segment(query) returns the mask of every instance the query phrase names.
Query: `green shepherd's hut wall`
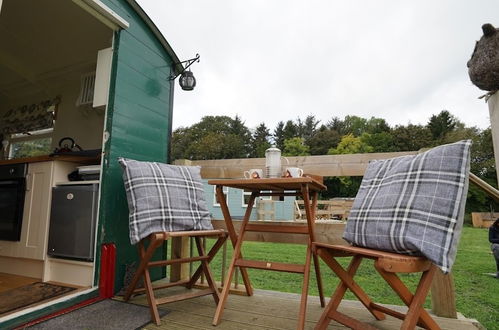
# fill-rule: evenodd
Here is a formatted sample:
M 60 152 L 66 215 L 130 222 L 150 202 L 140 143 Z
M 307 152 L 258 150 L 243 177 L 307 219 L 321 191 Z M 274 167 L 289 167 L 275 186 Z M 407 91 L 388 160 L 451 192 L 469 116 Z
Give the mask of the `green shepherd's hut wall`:
M 117 161 L 117 157 L 122 157 L 150 161 L 168 162 L 168 149 L 171 127 L 173 100 L 173 81 L 168 81 L 173 69 L 173 60 L 150 28 L 126 0 L 104 0 L 103 2 L 129 23 L 129 28 L 115 32 L 113 61 L 106 127 L 107 140 L 104 147 L 103 170 L 99 219 L 97 271 L 95 280 L 97 284 L 100 270 L 100 246 L 104 243 L 115 243 L 117 248 L 115 286 L 115 292 L 122 287 L 126 264 L 138 260 L 136 247 L 129 243 L 128 210 L 122 177 L 122 171 Z M 158 278 L 165 270 L 159 270 L 152 276 Z

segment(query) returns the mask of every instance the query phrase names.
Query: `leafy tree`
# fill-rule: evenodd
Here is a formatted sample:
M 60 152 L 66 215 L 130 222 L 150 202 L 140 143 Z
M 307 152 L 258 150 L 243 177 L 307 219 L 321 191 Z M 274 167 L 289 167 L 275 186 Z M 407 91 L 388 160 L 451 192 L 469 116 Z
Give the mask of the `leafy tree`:
M 356 196 L 362 180 L 362 177 L 324 177 L 324 183 L 327 187 L 327 191 L 322 191 L 320 194 L 321 199 L 327 199 L 335 197 L 350 197 L 352 198 Z
M 345 122 L 337 117 L 333 117 L 331 120 L 326 123 L 326 127 L 337 132 L 341 135 L 345 135 Z
M 432 135 L 433 139 L 438 141 L 443 139 L 447 133 L 451 132 L 456 126 L 457 121 L 455 117 L 450 114 L 448 110 L 443 110 L 437 115 L 432 115 L 427 125 Z
M 328 154 L 332 155 L 339 154 L 346 154 L 365 153 L 373 152 L 373 148 L 364 142 L 362 140 L 360 137 L 356 137 L 352 134 L 349 134 L 342 137 L 340 142 L 336 148 L 333 148 L 328 151 Z
M 240 137 L 233 134 L 221 135 L 214 132 L 210 132 L 201 138 L 195 141 L 187 148 L 186 153 L 191 156 L 189 159 L 196 160 L 219 159 L 245 158 L 249 155 L 244 150 L 244 143 Z
M 188 158 L 185 155 L 186 148 L 192 143 L 193 139 L 193 134 L 189 128 L 181 127 L 173 131 L 171 139 L 171 156 L 172 160 L 179 159 Z
M 285 144 L 284 150 L 283 153 L 284 156 L 305 156 L 310 155 L 309 151 L 309 147 L 304 143 L 304 139 L 299 137 L 293 137 L 295 138 L 286 139 L 284 144 Z
M 283 121 L 279 121 L 274 131 L 273 136 L 274 143 L 277 148 L 281 150 L 285 149 L 284 148 L 284 143 L 285 139 L 284 134 L 284 123 Z
M 495 162 L 491 128 L 489 128 L 477 133 L 477 134 L 473 139 L 471 158 L 471 172 L 477 175 L 497 188 L 496 166 Z
M 190 127 L 191 131 L 195 136 L 196 138 L 204 135 L 208 133 L 208 132 L 212 132 L 222 134 L 228 134 L 232 133 L 232 121 L 233 121 L 230 117 L 226 116 L 204 116 L 201 121 L 195 124 Z
M 471 151 L 471 171 L 490 184 L 496 186 L 496 168 L 490 128 L 483 130 L 473 127 L 467 127 L 447 111 L 443 110 L 437 115 L 432 115 L 426 125 L 399 125 L 392 129 L 383 118 L 372 117 L 367 119 L 356 116 L 347 116 L 342 120 L 336 116 L 318 129 L 319 121 L 311 114 L 304 119 L 280 121 L 271 134 L 265 123 L 261 123 L 255 129 L 252 134 L 239 116 L 232 118 L 225 116 L 206 116 L 190 127 L 182 127 L 174 130 L 172 140 L 172 159 L 217 159 L 255 157 L 263 157 L 265 150 L 269 147 L 271 138 L 284 155 L 293 156 L 332 154 L 347 154 L 373 152 L 414 151 L 440 144 L 449 143 L 465 139 L 473 139 L 473 145 Z M 361 177 L 324 178 L 329 191 L 321 193 L 322 198 L 339 196 L 354 197 L 361 182 Z M 471 183 L 466 206 L 467 212 L 478 211 L 499 210 L 499 205 L 490 199 L 482 190 Z M 47 148 L 47 143 L 39 146 L 28 143 L 12 147 L 16 153 L 24 155 L 32 155 L 38 148 Z
M 389 132 L 383 131 L 383 132 L 368 134 L 370 133 L 364 133 L 360 136 L 360 140 L 364 143 L 368 145 L 372 148 L 372 152 L 392 152 L 396 150 L 393 142 L 393 136 Z
M 246 127 L 244 123 L 238 115 L 236 115 L 234 119 L 231 121 L 229 125 L 231 130 L 231 134 L 232 134 L 239 137 L 242 141 L 244 145 L 244 147 L 243 147 L 247 154 L 249 154 L 249 150 L 251 145 L 251 137 L 252 139 L 251 131 Z
M 251 157 L 265 157 L 265 150 L 269 148 L 271 145 L 269 141 L 271 136 L 270 131 L 263 122 L 255 129 L 255 130 L 252 136 L 252 144 Z
M 236 115 L 234 119 L 231 120 L 229 125 L 231 129 L 231 133 L 237 135 L 243 136 L 247 135 L 251 135 L 250 130 L 246 127 L 244 123 L 238 115 Z
M 363 177 L 331 177 L 324 180 L 324 181 L 328 188 L 326 192 L 320 195 L 323 197 L 331 198 L 332 197 L 355 197 Z M 360 137 L 356 137 L 351 134 L 347 134 L 342 137 L 340 142 L 336 148 L 331 148 L 328 152 L 329 155 L 341 154 L 364 153 L 372 151 L 372 147 L 363 142 Z
M 325 128 L 327 127 L 323 126 L 309 139 L 306 142 L 310 149 L 310 153 L 313 155 L 323 155 L 327 154 L 329 149 L 336 148 L 341 139 L 340 134 L 336 130 Z
M 316 133 L 318 124 L 321 122 L 312 115 L 308 115 L 303 123 L 299 118 L 298 120 L 300 124 L 299 127 L 299 136 L 305 139 L 305 143 Z
M 396 126 L 391 132 L 393 139 L 394 151 L 415 151 L 432 146 L 433 142 L 432 135 L 429 129 L 421 125 L 416 125 L 410 124 L 406 126 Z
M 390 127 L 385 120 L 385 119 L 380 118 L 372 117 L 367 121 L 366 126 L 366 131 L 367 133 L 374 134 L 386 132 L 390 132 Z
M 283 134 L 284 140 L 291 139 L 291 138 L 300 137 L 299 134 L 299 128 L 292 120 L 288 120 L 285 125 L 283 129 Z
M 472 139 L 470 168 L 471 172 L 479 177 L 491 185 L 497 187 L 496 169 L 494 155 L 491 132 L 490 128 L 482 131 L 474 127 L 468 128 L 458 125 L 458 128 L 451 132 L 446 134 L 444 139 L 444 143 L 450 143 L 465 139 Z M 484 212 L 492 210 L 499 210 L 499 204 L 494 201 L 482 190 L 473 184 L 470 184 L 469 187 L 466 205 L 466 212 Z
M 182 158 L 194 160 L 201 159 L 214 159 L 243 158 L 248 157 L 250 153 L 251 133 L 237 115 L 234 119 L 227 116 L 205 116 L 197 123 L 187 128 L 183 128 L 175 130 L 172 137 L 172 158 L 177 159 Z
M 364 132 L 366 132 L 367 128 L 368 121 L 364 118 L 359 117 L 357 116 L 353 116 L 347 115 L 344 119 L 344 126 L 343 135 L 346 135 L 351 134 L 357 137 L 361 135 Z

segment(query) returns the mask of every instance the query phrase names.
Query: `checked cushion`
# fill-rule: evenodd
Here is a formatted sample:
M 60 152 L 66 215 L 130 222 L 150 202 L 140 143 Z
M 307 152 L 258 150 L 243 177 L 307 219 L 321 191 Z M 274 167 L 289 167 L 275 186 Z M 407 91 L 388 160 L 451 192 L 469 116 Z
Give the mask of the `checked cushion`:
M 471 140 L 465 140 L 456 143 L 439 146 L 419 154 L 369 162 L 367 168 L 347 222 L 343 238 L 353 245 L 404 254 L 425 256 L 445 273 L 449 272 L 455 259 L 458 241 L 461 233 L 468 185 Z
M 131 244 L 135 244 L 152 233 L 157 232 L 165 232 L 199 230 L 209 230 L 213 229 L 204 194 L 204 190 L 200 174 L 200 167 L 194 166 L 178 166 L 155 162 L 138 161 L 124 158 L 119 158 L 118 160 L 123 169 L 123 177 L 129 209 L 129 231 Z

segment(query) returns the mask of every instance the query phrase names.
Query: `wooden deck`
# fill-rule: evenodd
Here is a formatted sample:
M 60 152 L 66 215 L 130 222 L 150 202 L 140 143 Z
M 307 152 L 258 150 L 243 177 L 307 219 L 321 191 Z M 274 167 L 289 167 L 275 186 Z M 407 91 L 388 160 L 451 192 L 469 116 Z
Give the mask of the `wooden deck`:
M 271 291 L 255 290 L 255 294 L 250 297 L 230 294 L 221 323 L 216 328 L 211 324 L 216 306 L 211 295 L 164 305 L 160 307 L 171 311 L 161 319 L 162 323 L 159 327 L 151 323 L 143 329 L 201 329 L 224 330 L 261 329 L 296 329 L 300 298 L 299 294 L 283 293 Z M 385 321 L 376 321 L 358 301 L 343 301 L 338 310 L 368 323 L 380 329 L 399 329 L 401 324 L 400 320 L 388 316 Z M 479 329 L 484 329 L 476 320 L 468 319 L 461 317 L 457 319 L 451 319 L 435 317 L 436 321 L 442 329 L 456 330 Z M 313 329 L 322 311 L 317 297 L 310 297 L 308 301 L 306 329 Z M 146 297 L 142 295 L 131 299 L 131 303 L 146 304 Z M 340 324 L 332 322 L 328 329 L 347 329 Z M 186 290 L 182 288 L 173 288 L 166 292 Z M 158 291 L 157 296 L 164 296 L 164 292 Z

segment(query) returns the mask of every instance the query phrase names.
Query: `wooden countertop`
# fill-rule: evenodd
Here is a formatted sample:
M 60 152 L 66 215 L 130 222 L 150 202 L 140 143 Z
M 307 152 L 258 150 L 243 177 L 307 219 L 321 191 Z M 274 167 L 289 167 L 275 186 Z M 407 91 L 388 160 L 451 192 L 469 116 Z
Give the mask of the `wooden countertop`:
M 100 157 L 87 157 L 64 155 L 56 155 L 52 156 L 46 155 L 31 157 L 25 158 L 21 158 L 6 160 L 0 160 L 0 165 L 16 164 L 23 163 L 45 162 L 48 161 L 62 161 L 78 163 L 87 164 L 100 164 Z

